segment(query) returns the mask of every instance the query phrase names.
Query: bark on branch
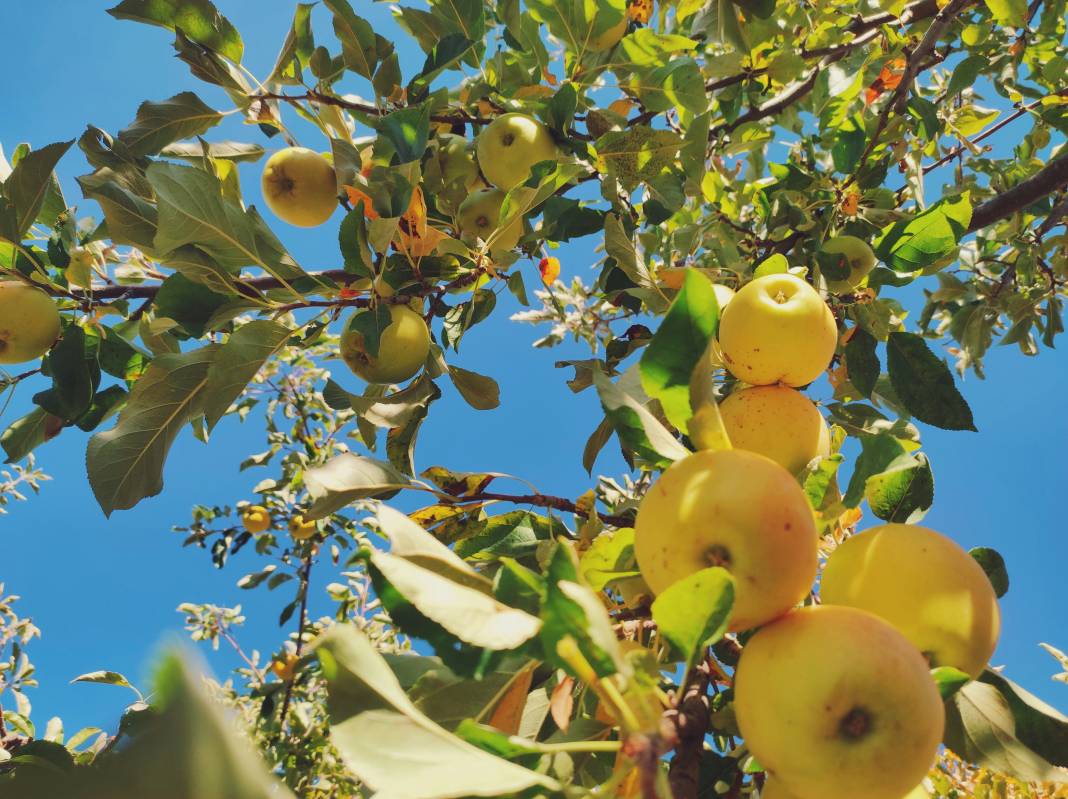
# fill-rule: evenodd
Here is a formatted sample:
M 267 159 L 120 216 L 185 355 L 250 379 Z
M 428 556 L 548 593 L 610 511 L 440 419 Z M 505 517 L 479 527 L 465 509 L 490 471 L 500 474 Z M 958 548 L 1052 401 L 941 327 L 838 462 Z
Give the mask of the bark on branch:
M 1047 165 L 1036 174 L 1013 187 L 1000 193 L 974 209 L 968 232 L 972 232 L 988 226 L 1021 210 L 1055 192 L 1068 184 L 1068 156 L 1061 156 Z

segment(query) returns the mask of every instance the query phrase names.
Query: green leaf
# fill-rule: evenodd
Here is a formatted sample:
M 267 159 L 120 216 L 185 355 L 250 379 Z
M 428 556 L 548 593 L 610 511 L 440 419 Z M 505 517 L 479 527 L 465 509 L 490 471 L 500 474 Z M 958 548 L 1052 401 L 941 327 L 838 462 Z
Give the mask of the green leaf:
M 57 435 L 61 431 L 63 424 L 62 420 L 50 415 L 43 409 L 38 407 L 9 425 L 0 437 L 0 445 L 7 456 L 6 463 L 14 463 L 23 459 L 38 446 Z
M 371 253 L 368 242 L 364 210 L 364 201 L 360 200 L 354 209 L 347 213 L 339 228 L 339 244 L 343 258 L 345 271 L 352 274 L 370 278 L 374 276 Z
M 346 67 L 369 80 L 373 77 L 378 60 L 388 55 L 393 48 L 389 42 L 377 34 L 366 20 L 355 14 L 348 0 L 324 0 L 324 4 L 333 12 L 334 30 L 342 46 L 342 52 Z
M 153 155 L 160 152 L 163 148 L 179 140 L 201 135 L 222 120 L 223 115 L 203 103 L 195 93 L 183 92 L 162 102 L 145 102 L 139 107 L 135 120 L 118 134 L 118 139 L 127 149 L 130 154 L 136 157 Z
M 176 142 L 165 147 L 159 152 L 162 156 L 181 159 L 197 163 L 202 163 L 205 157 L 239 163 L 252 163 L 260 160 L 266 152 L 262 145 L 235 141 L 207 142 L 201 139 L 196 142 Z
M 933 504 L 934 492 L 933 476 L 927 457 L 921 453 L 901 455 L 889 464 L 885 470 L 866 479 L 865 486 L 865 496 L 875 516 L 885 521 L 914 524 L 920 521 Z
M 671 54 L 693 50 L 698 46 L 694 40 L 684 36 L 673 34 L 660 34 L 647 27 L 642 27 L 627 35 L 621 40 L 618 50 L 618 55 L 627 62 L 636 66 L 658 66 L 667 62 Z
M 687 455 L 688 451 L 656 418 L 646 407 L 647 398 L 641 394 L 639 385 L 630 386 L 635 380 L 613 384 L 599 368 L 592 375 L 606 415 L 619 437 L 621 444 L 654 467 L 662 468 Z
M 157 210 L 155 206 L 123 185 L 122 176 L 107 168 L 101 168 L 94 173 L 76 178 L 86 198 L 96 200 L 103 210 L 109 235 L 114 243 L 131 245 L 151 254 L 157 230 Z
M 240 36 L 232 24 L 220 14 L 210 0 L 125 0 L 107 12 L 114 17 L 155 25 L 174 31 L 178 28 L 189 38 L 237 63 L 241 61 L 243 53 L 243 44 Z
M 990 66 L 990 60 L 980 55 L 970 55 L 959 62 L 954 69 L 947 87 L 947 97 L 951 98 L 962 91 L 972 86 L 981 72 Z
M 268 84 L 276 82 L 288 85 L 300 85 L 303 70 L 308 67 L 312 53 L 315 48 L 313 31 L 311 25 L 311 11 L 316 3 L 298 3 L 294 15 L 290 30 L 287 35 L 272 71 L 264 83 Z
M 876 352 L 878 341 L 865 330 L 857 327 L 845 347 L 845 358 L 850 382 L 866 397 L 870 397 L 880 374 L 881 368 L 880 362 Z
M 831 501 L 835 499 L 836 493 L 831 490 L 836 486 L 837 473 L 845 458 L 839 453 L 835 453 L 820 459 L 817 466 L 805 476 L 803 487 L 811 507 L 815 510 L 821 510 Z
M 117 509 L 130 509 L 143 498 L 157 495 L 163 488 L 162 470 L 170 447 L 182 427 L 203 412 L 201 404 L 210 366 L 219 348 L 215 344 L 185 353 L 161 355 L 155 359 L 134 386 L 116 425 L 112 430 L 96 434 L 89 442 L 86 458 L 89 480 L 97 500 L 108 517 Z
M 546 593 L 541 609 L 542 626 L 541 633 L 542 646 L 549 660 L 573 674 L 575 670 L 558 653 L 558 644 L 566 639 L 574 642 L 584 658 L 601 678 L 618 672 L 627 677 L 631 669 L 628 662 L 623 658 L 610 618 L 598 594 L 588 587 L 578 582 L 578 562 L 570 544 L 561 538 L 554 551 L 546 576 Z
M 65 330 L 61 339 L 49 353 L 47 363 L 53 382 L 53 388 L 35 396 L 34 401 L 50 413 L 72 423 L 88 410 L 101 377 L 96 346 L 88 346 L 84 329 L 76 325 L 71 325 Z
M 719 309 L 712 283 L 697 271 L 692 269 L 686 271 L 684 284 L 640 359 L 641 386 L 649 396 L 659 400 L 669 421 L 677 428 L 684 431 L 693 412 L 690 401 L 690 384 L 696 367 L 701 362 L 718 324 Z
M 453 797 L 515 795 L 532 788 L 553 791 L 560 789 L 553 779 L 498 758 L 452 735 L 423 714 L 408 697 L 385 660 L 376 651 L 373 643 L 352 625 L 336 625 L 315 647 L 327 684 L 332 740 L 346 766 L 381 799 L 444 799 Z
M 236 203 L 223 197 L 218 178 L 198 168 L 158 162 L 148 166 L 147 177 L 158 197 L 159 225 L 154 248 L 161 254 L 174 252 L 185 245 L 195 245 L 229 271 L 235 271 L 245 266 L 259 266 L 272 276 L 284 281 L 306 276 L 254 210 L 245 211 Z
M 999 552 L 991 548 L 983 547 L 977 547 L 970 550 L 969 554 L 978 562 L 989 579 L 997 597 L 1000 598 L 1007 593 L 1010 583 L 1005 561 Z
M 633 190 L 640 182 L 647 182 L 660 173 L 662 169 L 676 158 L 683 140 L 673 131 L 638 125 L 623 131 L 611 131 L 598 138 L 595 144 L 598 157 L 604 165 L 604 170 L 617 177 L 627 191 Z
M 749 46 L 738 18 L 738 13 L 732 0 L 710 0 L 692 23 L 692 29 L 695 34 L 704 33 L 710 41 L 718 43 L 731 45 L 739 51 L 745 53 L 749 52 Z
M 655 290 L 655 283 L 642 257 L 636 249 L 632 237 L 627 234 L 619 217 L 613 214 L 607 214 L 604 220 L 605 251 L 615 260 L 617 265 L 635 285 L 642 288 Z
M 322 465 L 310 468 L 304 474 L 305 485 L 313 502 L 312 506 L 304 516 L 308 519 L 322 519 L 356 500 L 371 497 L 387 497 L 410 485 L 410 480 L 389 464 L 370 458 L 349 453 L 343 453 L 332 458 Z
M 855 464 L 843 501 L 845 507 L 857 507 L 863 498 L 867 480 L 870 476 L 884 472 L 894 460 L 906 452 L 904 446 L 891 434 L 884 432 L 877 435 L 864 435 L 860 437 L 862 451 Z
M 957 252 L 958 243 L 967 230 L 971 219 L 972 209 L 968 191 L 957 196 L 945 198 L 910 220 L 903 220 L 886 227 L 875 243 L 874 250 L 879 259 L 895 270 L 901 272 L 911 272 L 921 269 Z
M 410 88 L 418 93 L 422 91 L 438 75 L 446 69 L 459 68 L 458 62 L 477 44 L 462 33 L 452 33 L 446 35 L 432 45 L 428 52 L 420 73 L 411 81 Z
M 201 282 L 196 282 L 180 271 L 168 276 L 161 285 L 154 300 L 157 317 L 173 319 L 191 336 L 198 337 L 204 335 L 208 324 L 217 310 L 231 301 L 234 297 L 229 293 L 221 295 Z
M 890 381 L 901 402 L 916 419 L 943 429 L 976 431 L 970 407 L 956 388 L 949 367 L 930 350 L 925 340 L 919 335 L 895 331 L 887 337 L 887 362 Z
M 430 107 L 428 103 L 418 108 L 405 108 L 382 117 L 377 125 L 378 132 L 391 142 L 395 150 L 399 165 L 421 159 L 426 150 L 429 133 L 429 121 Z
M 1028 5 L 1027 0 L 985 0 L 986 5 L 999 25 L 1013 27 L 1024 27 L 1027 21 Z
M 581 556 L 579 569 L 582 577 L 594 590 L 602 590 L 610 583 L 616 580 L 633 578 L 640 576 L 634 553 L 634 528 L 623 528 L 613 531 L 605 532 L 597 536 Z
M 968 762 L 987 767 L 1026 782 L 1051 782 L 1061 784 L 1068 783 L 1065 773 L 1019 740 L 1017 720 L 1009 701 L 996 686 L 983 681 L 976 681 L 964 686 L 946 705 L 946 727 L 944 740 L 947 746 Z
M 1014 716 L 1017 738 L 1055 766 L 1063 768 L 1068 767 L 1068 717 L 997 672 L 987 669 L 979 676 L 978 681 L 994 686 L 1006 700 Z
M 846 119 L 844 123 L 835 131 L 835 138 L 832 153 L 833 160 L 836 170 L 844 174 L 850 174 L 856 166 L 865 147 L 867 137 L 863 121 L 857 114 Z
M 972 679 L 970 675 L 953 667 L 941 666 L 932 670 L 932 674 L 943 700 L 947 700 L 955 694 Z
M 3 194 L 0 198 L 0 213 L 4 218 L 0 222 L 0 236 L 14 243 L 19 244 L 40 213 L 53 180 L 53 169 L 74 142 L 70 141 L 54 143 L 36 150 L 32 150 L 19 159 L 11 173 L 3 183 Z
M 720 640 L 726 631 L 734 601 L 734 579 L 729 572 L 719 566 L 700 570 L 674 583 L 658 595 L 652 606 L 652 614 L 658 630 L 686 657 L 687 671 L 701 656 L 705 648 Z
M 268 359 L 280 350 L 289 339 L 292 331 L 280 323 L 269 320 L 255 320 L 237 329 L 219 351 L 209 370 L 203 405 L 207 429 L 211 431 Z
M 497 383 L 493 378 L 454 366 L 449 366 L 449 377 L 461 395 L 469 405 L 477 410 L 493 410 L 500 405 L 499 395 L 500 391 Z
M 86 673 L 72 679 L 70 683 L 78 683 L 82 682 L 89 683 L 109 685 L 128 688 L 141 696 L 140 692 L 131 684 L 125 676 L 117 672 L 103 670 Z

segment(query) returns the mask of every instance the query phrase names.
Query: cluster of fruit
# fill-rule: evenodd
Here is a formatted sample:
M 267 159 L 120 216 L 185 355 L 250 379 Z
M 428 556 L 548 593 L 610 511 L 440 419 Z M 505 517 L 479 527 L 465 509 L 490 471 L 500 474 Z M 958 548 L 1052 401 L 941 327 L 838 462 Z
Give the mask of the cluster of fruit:
M 733 679 L 736 722 L 752 754 L 769 775 L 763 799 L 899 799 L 917 788 L 936 757 L 944 726 L 943 702 L 930 669 L 947 665 L 976 678 L 993 654 L 1000 628 L 996 595 L 984 571 L 967 552 L 945 536 L 914 524 L 884 524 L 848 539 L 831 553 L 822 572 L 818 601 L 813 589 L 817 577 L 820 543 L 812 511 L 795 474 L 814 458 L 829 453 L 829 433 L 818 409 L 796 389 L 818 378 L 836 350 L 836 324 L 826 304 L 807 282 L 786 273 L 758 277 L 729 298 L 719 323 L 718 356 L 737 378 L 753 385 L 731 394 L 720 406 L 723 424 L 734 449 L 701 450 L 672 464 L 649 489 L 639 508 L 635 528 L 635 554 L 645 583 L 656 593 L 700 569 L 719 566 L 733 573 L 736 597 L 728 629 L 740 633 L 758 629 L 745 644 Z
M 439 198 L 440 211 L 454 211 L 454 226 L 460 237 L 473 246 L 480 242 L 493 255 L 514 249 L 524 232 L 523 214 L 517 214 L 501 225 L 500 213 L 508 192 L 522 194 L 521 185 L 527 180 L 535 163 L 559 161 L 559 152 L 547 126 L 524 114 L 509 113 L 499 116 L 480 133 L 474 144 L 474 154 L 464 138 L 450 133 L 438 137 L 432 166 L 444 189 Z M 417 374 L 429 354 L 430 335 L 417 300 L 412 305 L 389 304 L 390 323 L 381 333 L 376 347 L 369 347 L 365 327 L 355 316 L 347 322 L 341 344 L 341 357 L 354 373 L 370 383 L 399 383 Z M 277 216 L 295 226 L 312 227 L 325 223 L 337 208 L 338 190 L 336 173 L 328 158 L 307 148 L 289 147 L 272 155 L 265 165 L 261 183 L 266 203 Z M 400 251 L 426 256 L 434 250 L 426 228 L 426 211 L 422 191 L 417 187 L 394 242 Z M 387 300 L 395 291 L 384 280 L 359 281 L 354 288 L 373 292 Z M 344 187 L 353 201 L 363 201 L 366 216 L 377 217 L 371 198 L 359 186 Z M 366 180 L 371 174 L 370 151 L 361 177 Z
M 270 529 L 273 525 L 271 513 L 267 508 L 261 505 L 246 505 L 239 509 L 240 517 L 244 528 L 250 533 L 257 534 Z M 304 541 L 313 537 L 318 531 L 318 524 L 314 521 L 305 521 L 301 514 L 296 514 L 289 519 L 288 526 L 291 537 L 296 541 Z

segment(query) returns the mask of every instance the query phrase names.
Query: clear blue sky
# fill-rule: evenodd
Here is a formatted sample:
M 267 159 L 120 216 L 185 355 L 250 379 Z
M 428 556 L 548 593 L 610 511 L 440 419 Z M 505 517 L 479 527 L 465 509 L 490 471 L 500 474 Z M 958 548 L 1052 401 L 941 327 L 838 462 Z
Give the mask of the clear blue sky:
M 91 670 L 111 668 L 141 683 L 160 643 L 181 634 L 180 601 L 242 604 L 250 622 L 240 637 L 245 646 L 273 652 L 286 635 L 275 622 L 286 595 L 236 589 L 235 580 L 258 565 L 249 549 L 216 572 L 203 551 L 182 548 L 170 526 L 187 522 L 192 504 L 231 504 L 246 497 L 268 470 L 237 471 L 245 454 L 264 450 L 261 421 L 253 415 L 244 425 L 227 418 L 206 447 L 184 433 L 171 452 L 164 493 L 106 521 L 91 494 L 84 473 L 85 434 L 73 428 L 37 451 L 40 465 L 54 478 L 40 494 L 0 518 L 0 583 L 23 598 L 18 607 L 44 630 L 30 650 L 43 687 L 30 693 L 38 726 L 59 714 L 70 731 L 89 724 L 111 728 L 131 696 L 113 687 L 67 684 L 72 677 Z M 1068 441 L 1068 416 L 1061 411 L 1068 386 L 1068 361 L 1062 351 L 1045 351 L 1030 360 L 1009 346 L 989 353 L 986 382 L 970 377 L 961 387 L 974 411 L 979 434 L 922 429 L 936 477 L 936 502 L 925 522 L 968 546 L 993 546 L 1004 554 L 1014 584 L 1002 603 L 1004 631 L 994 663 L 1007 665 L 1007 675 L 1062 709 L 1068 709 L 1068 687 L 1049 681 L 1056 664 L 1036 646 L 1040 640 L 1068 649 L 1068 597 L 1059 587 L 1068 552 L 1060 493 L 1066 476 L 1062 451 Z M 103 12 L 113 2 L 62 0 L 19 4 L 20 35 L 8 37 L 4 47 L 10 75 L 0 90 L 0 141 L 8 152 L 21 140 L 37 146 L 78 137 L 88 122 L 115 133 L 132 119 L 140 102 L 192 89 L 218 108 L 228 107 L 221 94 L 198 82 L 174 56 L 169 32 L 114 20 Z M 472 330 L 451 362 L 495 377 L 501 385 L 502 407 L 490 413 L 472 411 L 448 385 L 420 435 L 416 465 L 505 471 L 528 479 L 545 492 L 576 497 L 592 485 L 579 463 L 585 439 L 601 417 L 593 391 L 573 396 L 553 361 L 589 352 L 576 347 L 531 350 L 530 343 L 543 332 L 507 320 L 518 307 L 506 292 L 493 319 Z M 291 20 L 292 0 L 216 0 L 245 37 L 247 66 L 260 77 L 269 71 Z M 338 266 L 335 226 L 306 232 L 277 223 L 274 229 L 307 270 Z M 59 169 L 67 198 L 87 214 L 99 212 L 81 199 L 73 176 L 89 171 L 79 151 L 73 149 Z M 564 277 L 589 274 L 594 237 L 561 250 Z M 386 4 L 358 4 L 380 33 L 399 41 Z M 276 148 L 253 128 L 235 124 L 213 132 L 208 138 L 238 138 Z M 5 425 L 26 411 L 38 386 L 29 383 L 0 421 Z M 257 164 L 242 169 L 246 199 L 260 206 Z M 616 475 L 624 468 L 611 443 L 598 463 L 598 471 Z M 329 612 L 320 589 L 333 578 L 323 566 L 318 572 L 312 612 Z M 402 45 L 406 75 L 422 64 L 422 55 Z M 227 652 L 211 659 L 220 674 L 235 664 Z M 534 263 L 521 263 L 529 287 L 537 284 Z M 319 6 L 314 13 L 320 31 L 329 14 Z M 905 300 L 918 311 L 918 289 L 910 289 Z M 816 399 L 829 395 L 825 387 L 812 392 Z M 1011 133 L 999 141 L 1011 147 Z

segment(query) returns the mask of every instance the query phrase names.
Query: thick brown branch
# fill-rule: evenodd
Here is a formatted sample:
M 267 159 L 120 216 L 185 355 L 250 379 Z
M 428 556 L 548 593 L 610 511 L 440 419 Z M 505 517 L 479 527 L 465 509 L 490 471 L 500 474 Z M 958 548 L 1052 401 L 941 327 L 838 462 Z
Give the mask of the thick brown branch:
M 1068 156 L 1061 156 L 1046 166 L 1030 178 L 1005 191 L 999 193 L 989 200 L 974 209 L 968 232 L 973 232 L 1011 215 L 1055 192 L 1068 184 Z
M 665 713 L 665 720 L 671 727 L 675 744 L 675 751 L 669 767 L 669 781 L 674 799 L 697 799 L 699 786 L 698 781 L 702 756 L 704 738 L 708 728 L 710 716 L 709 701 L 707 694 L 709 679 L 707 671 L 698 669 L 691 674 L 681 700 L 675 708 Z

